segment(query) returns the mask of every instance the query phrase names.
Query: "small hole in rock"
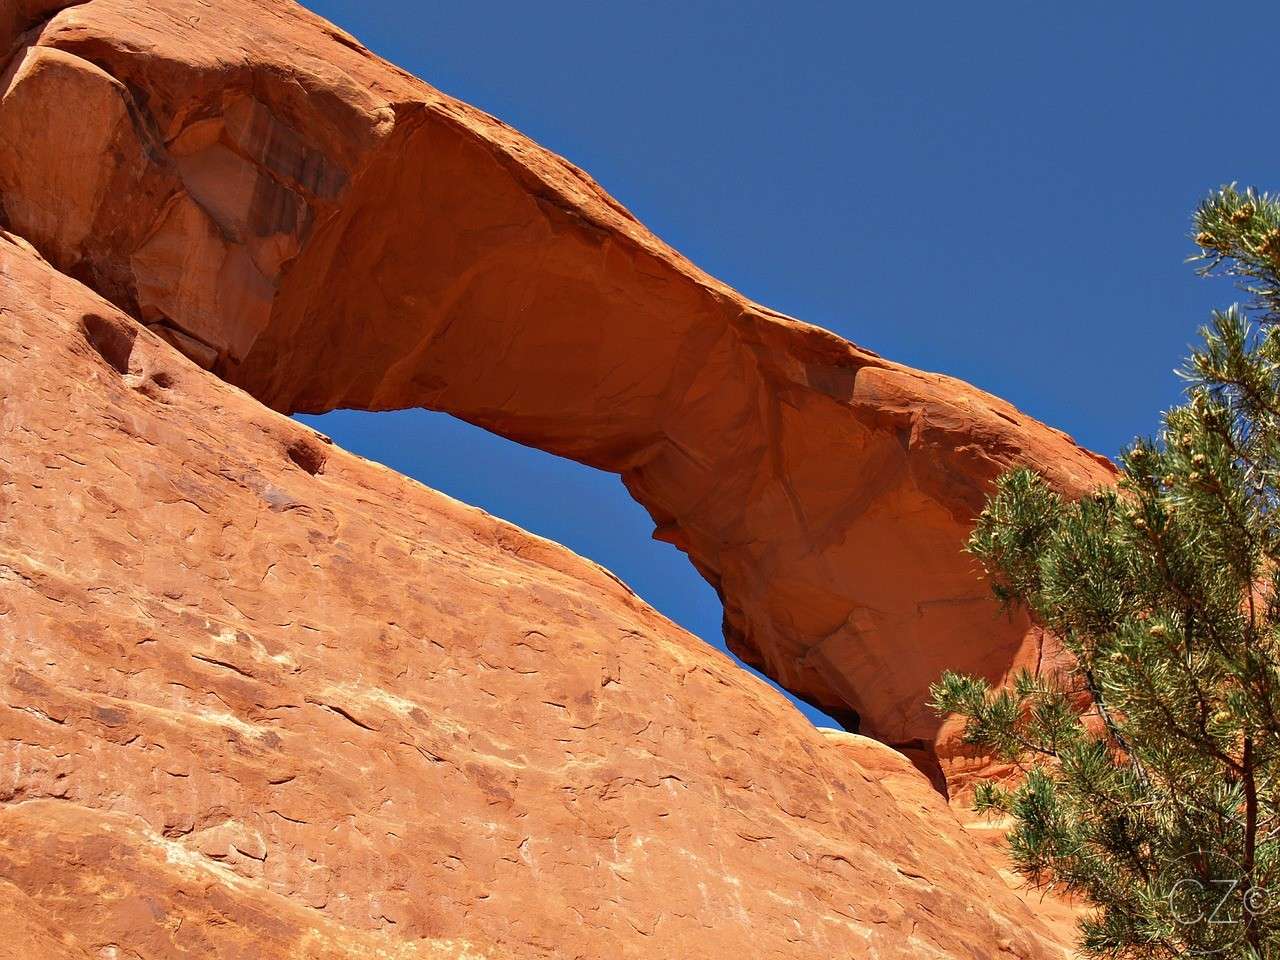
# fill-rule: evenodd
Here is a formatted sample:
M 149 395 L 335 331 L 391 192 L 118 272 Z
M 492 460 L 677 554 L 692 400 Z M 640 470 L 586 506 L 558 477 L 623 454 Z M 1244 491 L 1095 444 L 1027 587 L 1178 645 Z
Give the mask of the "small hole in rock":
M 827 706 L 823 708 L 831 718 L 835 720 L 845 731 L 858 734 L 860 727 L 860 714 L 852 708 L 835 706 Z
M 292 462 L 311 475 L 316 475 L 322 472 L 326 458 L 323 452 L 312 444 L 300 440 L 290 443 L 286 450 L 287 454 Z
M 129 363 L 133 349 L 137 331 L 125 322 L 114 320 L 94 314 L 88 314 L 82 318 L 82 326 L 86 342 L 115 370 L 121 374 L 129 373 Z

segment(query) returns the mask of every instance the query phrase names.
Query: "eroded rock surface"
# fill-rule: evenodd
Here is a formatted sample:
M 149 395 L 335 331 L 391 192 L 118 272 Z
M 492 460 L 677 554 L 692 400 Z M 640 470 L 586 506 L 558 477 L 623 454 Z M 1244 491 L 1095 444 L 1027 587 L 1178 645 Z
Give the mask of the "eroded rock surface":
M 593 563 L 344 451 L 220 381 L 9 235 L 0 235 L 0 930 L 0 957 L 375 957 L 1040 958 L 1063 955 L 1053 936 L 1000 880 L 926 780 L 882 744 L 816 731 L 777 693 L 662 617 Z
M 0 152 L 0 205 L 11 228 L 30 239 L 58 268 L 84 281 L 205 365 L 282 412 L 420 406 L 444 410 L 507 436 L 620 474 L 655 519 L 656 536 L 679 546 L 724 598 L 726 635 L 735 652 L 849 725 L 909 751 L 928 769 L 940 729 L 923 704 L 926 687 L 946 667 L 999 677 L 1046 654 L 1026 620 L 1001 618 L 960 547 L 992 477 L 1013 464 L 1029 463 L 1073 493 L 1108 481 L 1110 466 L 1007 404 L 959 381 L 902 367 L 832 335 L 749 302 L 660 242 L 586 175 L 494 119 L 389 66 L 334 26 L 283 0 L 94 0 L 74 5 L 25 0 L 8 29 L 14 52 L 0 92 L 0 142 L 21 142 L 22 150 Z

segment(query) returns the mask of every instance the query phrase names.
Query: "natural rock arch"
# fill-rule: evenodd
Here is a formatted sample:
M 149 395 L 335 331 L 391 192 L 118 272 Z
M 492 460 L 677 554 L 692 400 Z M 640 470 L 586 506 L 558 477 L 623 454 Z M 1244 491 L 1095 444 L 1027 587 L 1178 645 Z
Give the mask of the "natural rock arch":
M 86 282 L 216 372 L 282 412 L 420 406 L 441 410 L 528 444 L 616 473 L 656 520 L 655 536 L 676 544 L 721 595 L 730 649 L 835 717 L 859 715 L 863 732 L 927 758 L 940 733 L 922 698 L 944 666 L 999 678 L 1013 666 L 1042 660 L 1041 637 L 1022 617 L 1001 618 L 960 547 L 991 479 L 1012 464 L 1030 463 L 1070 492 L 1108 482 L 1111 465 L 1005 403 L 962 382 L 891 363 L 830 333 L 753 304 L 664 245 L 582 172 L 494 119 L 389 66 L 332 26 L 289 3 L 271 2 L 273 16 L 242 23 L 231 6 L 215 17 L 179 0 L 159 4 L 198 22 L 181 35 L 129 16 L 124 0 L 98 0 L 9 26 L 14 52 L 0 91 L 0 139 L 25 145 L 0 156 L 0 201 L 6 222 L 62 270 Z M 112 160 L 81 170 L 76 149 Z

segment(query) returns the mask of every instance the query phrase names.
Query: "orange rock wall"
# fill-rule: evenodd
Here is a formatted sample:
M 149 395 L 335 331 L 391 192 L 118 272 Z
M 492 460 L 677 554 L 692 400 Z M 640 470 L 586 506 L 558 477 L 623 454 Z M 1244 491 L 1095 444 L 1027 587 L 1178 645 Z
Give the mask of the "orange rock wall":
M 10 227 L 30 240 L 61 270 L 84 281 L 206 366 L 282 412 L 423 406 L 448 412 L 525 443 L 616 472 L 655 519 L 655 536 L 678 545 L 724 599 L 726 636 L 734 652 L 849 725 L 912 752 L 927 769 L 941 732 L 923 702 L 927 687 L 946 666 L 998 678 L 1045 655 L 1024 618 L 1002 619 L 960 548 L 990 480 L 1012 464 L 1029 463 L 1071 492 L 1108 482 L 1110 466 L 1007 404 L 961 382 L 897 365 L 828 333 L 749 302 L 660 242 L 582 172 L 495 120 L 382 62 L 341 31 L 285 0 L 96 0 L 71 6 L 25 0 L 0 98 L 0 140 L 25 145 L 0 155 L 0 206 Z M 891 318 L 867 318 L 868 337 Z
M 594 563 L 341 450 L 215 378 L 10 235 L 0 233 L 0 931 L 0 958 L 440 958 L 1042 958 L 1063 956 L 1059 941 L 1003 883 L 927 782 L 889 748 L 855 736 L 817 732 L 779 694 L 655 612 Z

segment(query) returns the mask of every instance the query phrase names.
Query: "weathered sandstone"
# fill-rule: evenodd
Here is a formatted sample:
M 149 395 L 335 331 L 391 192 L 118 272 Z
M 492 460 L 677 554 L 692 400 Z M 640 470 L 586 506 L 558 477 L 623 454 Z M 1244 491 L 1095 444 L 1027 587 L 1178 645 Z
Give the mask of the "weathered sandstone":
M 12 40 L 12 61 L 0 89 L 0 142 L 23 144 L 0 154 L 0 204 L 10 228 L 31 240 L 59 269 L 82 280 L 196 359 L 282 412 L 420 406 L 443 410 L 518 440 L 615 472 L 656 520 L 655 536 L 678 545 L 724 598 L 726 636 L 736 653 L 852 727 L 899 746 L 931 770 L 940 725 L 923 705 L 925 688 L 946 666 L 998 678 L 1044 657 L 1039 636 L 1022 617 L 1001 618 L 960 547 L 990 479 L 1012 464 L 1029 463 L 1072 492 L 1108 481 L 1109 465 L 1000 400 L 953 379 L 913 370 L 746 300 L 665 246 L 582 172 L 501 123 L 379 60 L 348 35 L 286 0 L 93 0 L 75 5 L 23 0 L 0 41 Z
M 374 957 L 1038 958 L 1063 955 L 1049 932 L 1000 880 L 926 779 L 883 744 L 813 729 L 779 694 L 653 611 L 594 563 L 341 450 L 197 367 L 162 340 L 5 233 L 0 241 L 0 924 L 0 955 L 17 958 Z

